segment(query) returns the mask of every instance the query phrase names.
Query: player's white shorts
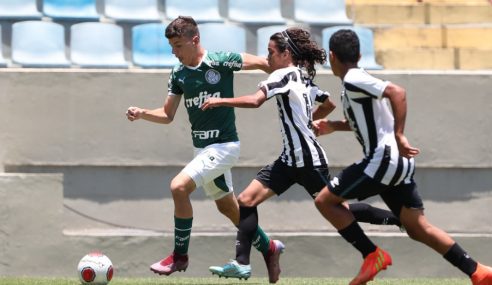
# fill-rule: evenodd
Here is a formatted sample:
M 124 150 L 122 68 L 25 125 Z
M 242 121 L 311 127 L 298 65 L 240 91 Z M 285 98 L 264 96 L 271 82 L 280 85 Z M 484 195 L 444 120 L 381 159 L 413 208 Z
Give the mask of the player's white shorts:
M 217 200 L 225 196 L 233 191 L 231 169 L 238 161 L 240 154 L 240 142 L 227 142 L 229 143 L 213 144 L 203 148 L 194 148 L 194 159 L 186 165 L 182 171 L 191 177 L 195 183 L 197 188 L 202 186 L 207 196 L 215 200 Z

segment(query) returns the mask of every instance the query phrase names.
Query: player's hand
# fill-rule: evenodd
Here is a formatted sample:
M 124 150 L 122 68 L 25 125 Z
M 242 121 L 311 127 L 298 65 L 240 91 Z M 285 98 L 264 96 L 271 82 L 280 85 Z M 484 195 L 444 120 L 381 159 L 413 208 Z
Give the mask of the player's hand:
M 129 107 L 126 112 L 126 116 L 128 120 L 133 121 L 141 118 L 142 112 L 143 114 L 143 109 L 142 109 L 138 107 L 132 107 L 134 106 L 130 107 Z
M 406 137 L 407 136 L 401 135 L 395 135 L 400 155 L 401 156 L 408 158 L 410 158 L 414 157 L 420 153 L 420 149 L 411 146 Z
M 219 98 L 209 98 L 202 104 L 201 109 L 204 111 L 208 109 L 209 109 L 220 106 L 220 103 L 221 99 Z
M 314 134 L 317 136 L 328 134 L 329 134 L 335 131 L 334 127 L 333 126 L 330 121 L 324 119 L 320 119 L 320 120 L 313 121 L 312 125 Z

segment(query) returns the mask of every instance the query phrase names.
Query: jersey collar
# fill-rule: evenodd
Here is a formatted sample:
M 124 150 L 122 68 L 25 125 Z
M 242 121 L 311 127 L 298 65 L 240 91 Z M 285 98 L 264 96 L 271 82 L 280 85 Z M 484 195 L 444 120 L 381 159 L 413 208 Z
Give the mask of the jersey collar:
M 197 66 L 191 66 L 185 65 L 185 67 L 189 69 L 194 70 L 198 69 L 202 64 L 206 58 L 208 54 L 208 52 L 206 49 L 205 51 L 202 58 L 201 59 Z

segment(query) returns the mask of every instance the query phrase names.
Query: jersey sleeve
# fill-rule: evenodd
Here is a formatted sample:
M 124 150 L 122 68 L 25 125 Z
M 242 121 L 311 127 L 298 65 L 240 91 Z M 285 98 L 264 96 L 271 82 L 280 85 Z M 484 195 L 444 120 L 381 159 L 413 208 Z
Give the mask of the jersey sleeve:
M 317 104 L 321 104 L 327 100 L 330 96 L 330 93 L 326 91 L 321 90 L 318 86 L 308 79 L 306 79 L 307 81 L 306 86 L 313 101 Z
M 363 69 L 353 69 L 348 72 L 344 79 L 344 85 L 346 89 L 352 91 L 362 93 L 375 98 L 382 98 L 384 91 L 390 82 L 379 79 L 369 74 Z
M 289 81 L 289 79 L 282 74 L 278 72 L 278 70 L 270 74 L 270 75 L 267 80 L 261 81 L 258 85 L 259 89 L 263 88 L 266 92 L 266 96 L 267 100 L 271 98 L 280 93 L 282 93 L 287 92 L 289 88 L 287 85 Z
M 174 68 L 171 73 L 169 77 L 168 84 L 168 95 L 181 95 L 184 93 L 182 89 L 179 85 L 178 81 L 176 78 L 176 68 Z
M 243 65 L 243 62 L 241 54 L 233 52 L 213 52 L 215 53 L 209 52 L 209 56 L 213 63 L 212 65 L 217 67 L 216 68 L 223 72 L 228 72 L 228 71 L 232 72 L 241 70 Z

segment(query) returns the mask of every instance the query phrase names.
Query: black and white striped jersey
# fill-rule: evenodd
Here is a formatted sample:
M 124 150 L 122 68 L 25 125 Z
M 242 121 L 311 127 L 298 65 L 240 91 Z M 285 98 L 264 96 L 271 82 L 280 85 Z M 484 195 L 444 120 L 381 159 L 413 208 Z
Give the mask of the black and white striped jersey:
M 317 140 L 312 129 L 312 113 L 314 104 L 324 102 L 330 94 L 322 91 L 308 79 L 304 78 L 301 70 L 296 67 L 288 67 L 274 71 L 267 80 L 260 82 L 259 86 L 265 88 L 267 99 L 275 97 L 279 114 L 281 134 L 282 134 L 283 148 L 280 158 L 283 162 L 290 166 L 297 167 L 327 167 L 328 161 L 325 152 Z
M 342 101 L 344 114 L 362 147 L 365 157 L 361 163 L 366 163 L 365 174 L 386 185 L 399 185 L 402 181 L 405 183 L 410 183 L 413 177 L 415 166 L 414 160 L 405 158 L 400 156 L 394 133 L 394 119 L 388 99 L 383 97 L 383 93 L 389 82 L 378 79 L 369 74 L 364 70 L 360 68 L 353 68 L 348 71 L 343 80 Z

